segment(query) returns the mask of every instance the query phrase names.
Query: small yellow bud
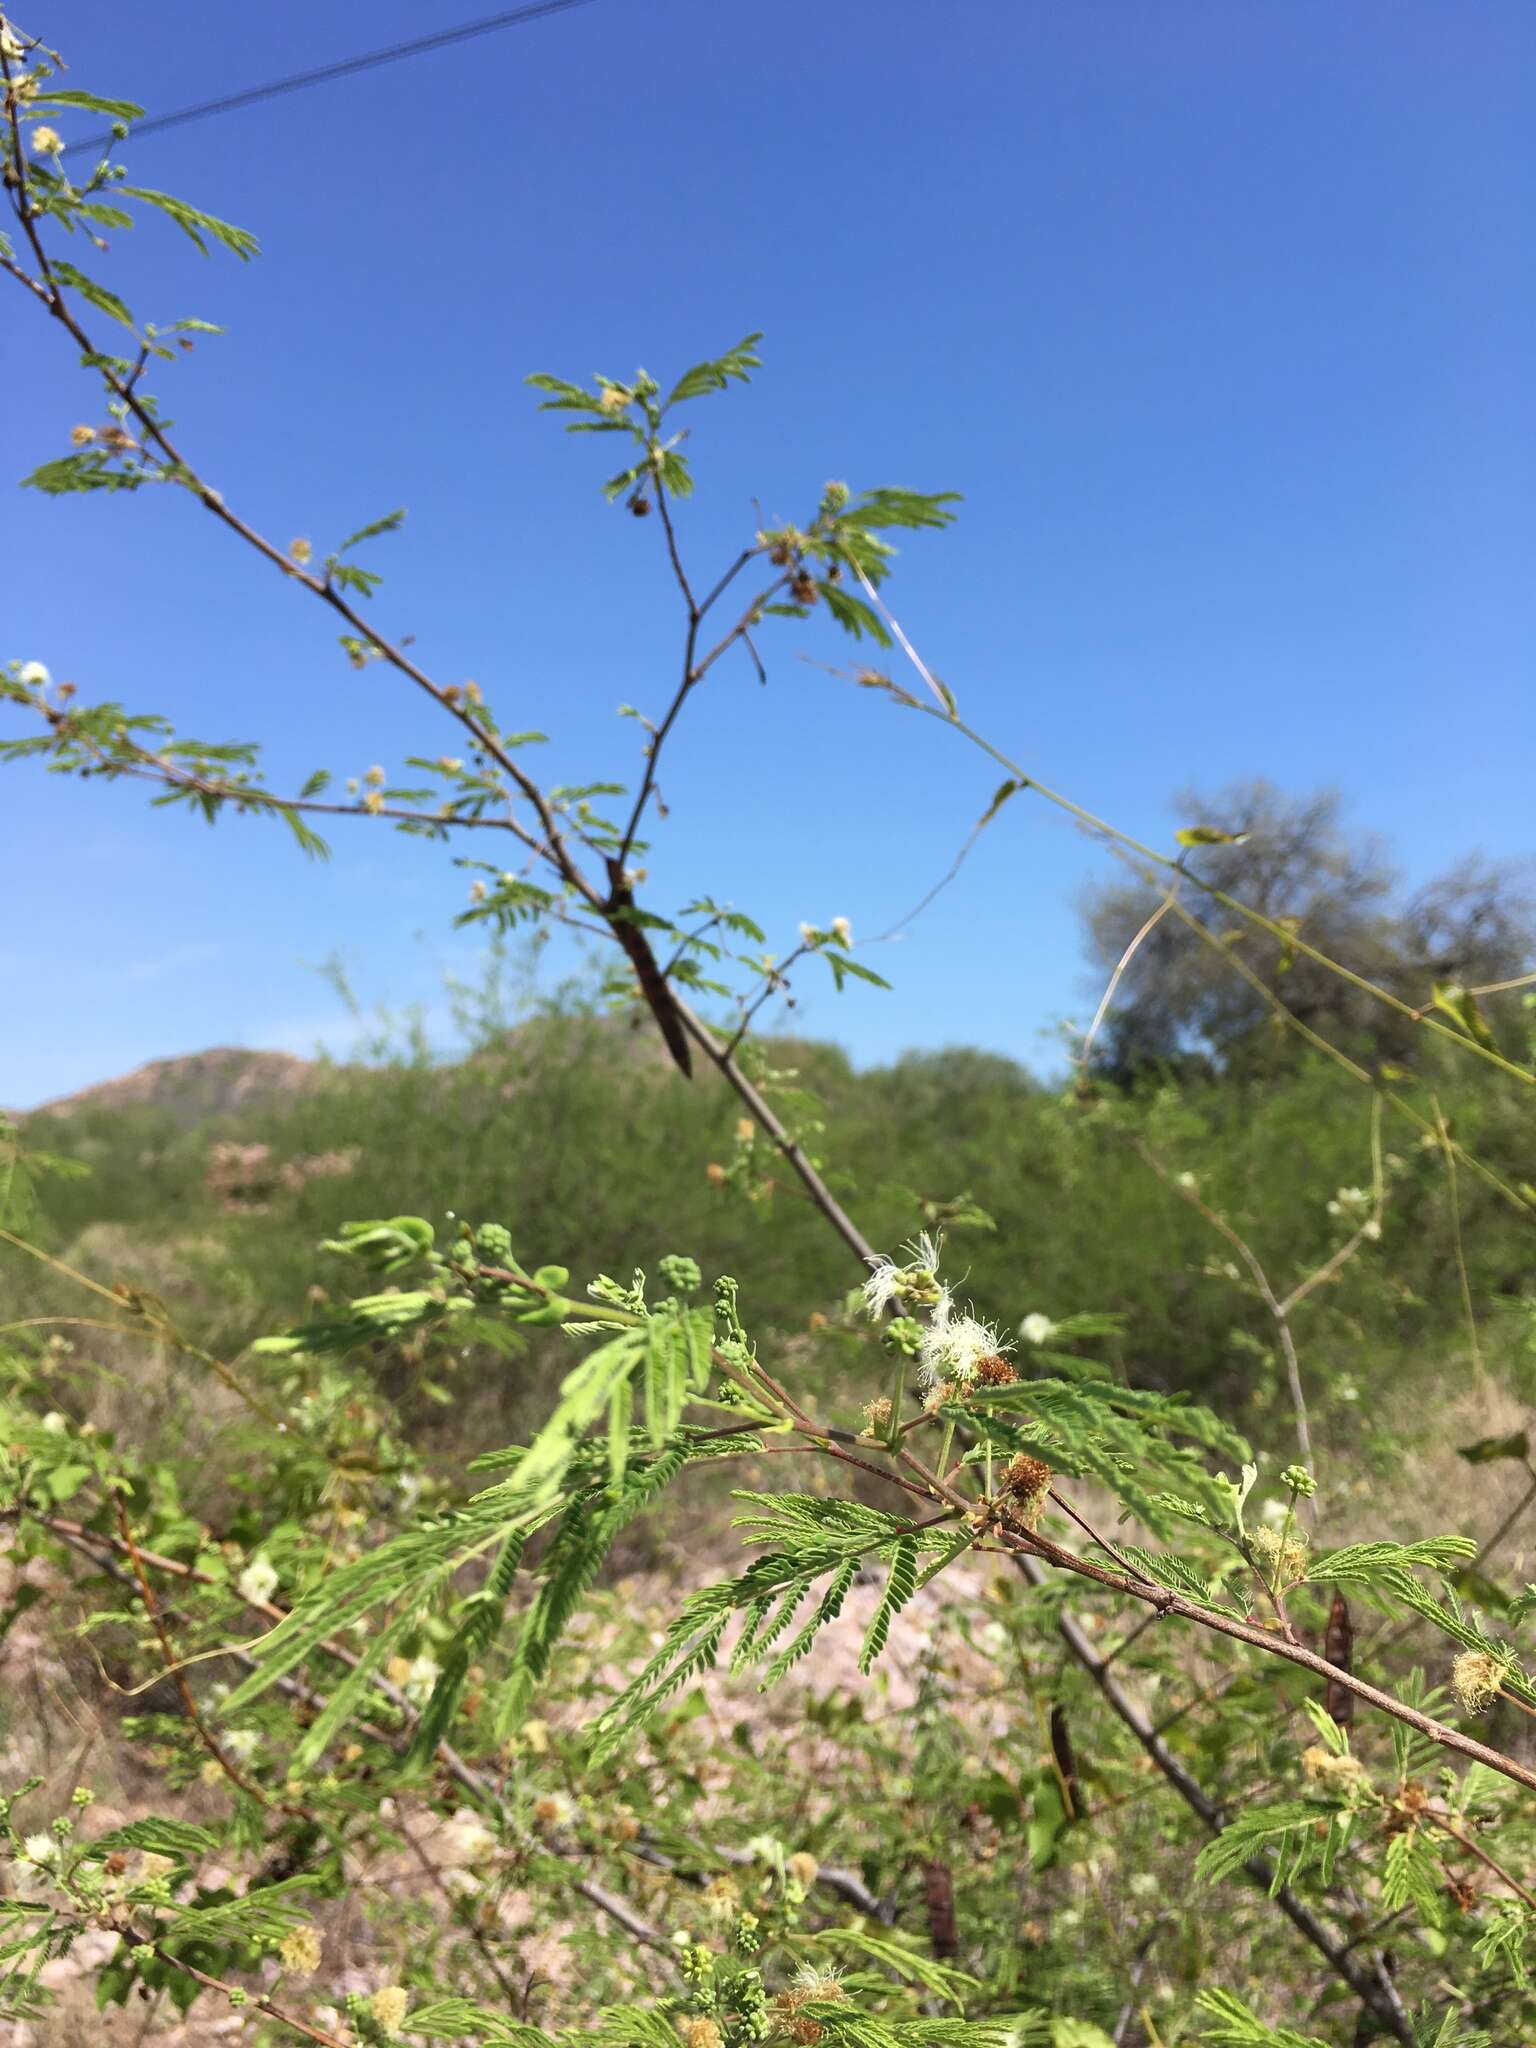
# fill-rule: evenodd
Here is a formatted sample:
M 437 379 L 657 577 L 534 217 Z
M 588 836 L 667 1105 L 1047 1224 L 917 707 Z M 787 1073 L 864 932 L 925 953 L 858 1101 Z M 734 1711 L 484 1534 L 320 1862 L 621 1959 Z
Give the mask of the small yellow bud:
M 312 559 L 313 551 L 312 544 L 307 538 L 297 537 L 290 542 L 288 552 L 291 559 L 301 566 L 306 564 Z
M 819 1874 L 820 1867 L 816 1858 L 807 1852 L 801 1851 L 792 1855 L 787 1859 L 786 1868 L 788 1875 L 807 1888 L 815 1882 Z
M 71 431 L 71 441 L 77 447 L 81 447 L 91 444 L 96 438 L 96 430 L 91 426 L 84 424 L 78 424 Z
M 369 814 L 378 815 L 384 810 L 384 797 L 378 790 L 369 790 L 363 798 L 363 807 Z
M 756 1126 L 753 1120 L 749 1118 L 740 1118 L 736 1124 L 736 1137 L 739 1142 L 747 1143 L 754 1139 L 756 1132 Z

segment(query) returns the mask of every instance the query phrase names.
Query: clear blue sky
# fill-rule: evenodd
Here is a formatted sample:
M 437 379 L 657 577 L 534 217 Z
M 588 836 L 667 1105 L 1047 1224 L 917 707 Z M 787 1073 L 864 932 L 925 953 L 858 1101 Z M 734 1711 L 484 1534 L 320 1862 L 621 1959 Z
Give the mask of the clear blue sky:
M 1527 0 L 997 4 L 848 0 L 779 14 L 706 0 L 597 0 L 536 25 L 138 143 L 125 156 L 135 180 L 187 195 L 261 235 L 259 262 L 204 261 L 170 229 L 146 223 L 90 265 L 149 319 L 197 313 L 229 327 L 159 381 L 195 462 L 260 527 L 324 545 L 400 502 L 410 522 L 370 558 L 389 574 L 376 615 L 445 679 L 479 678 L 506 719 L 550 731 L 549 775 L 629 774 L 637 735 L 615 706 L 661 707 L 675 672 L 676 625 L 655 528 L 604 508 L 595 488 L 607 444 L 564 438 L 521 385 L 528 370 L 668 373 L 761 327 L 767 362 L 754 387 L 695 409 L 699 495 L 683 521 L 693 563 L 723 561 L 764 510 L 793 516 L 828 476 L 964 492 L 960 526 L 911 543 L 891 594 L 898 615 L 974 721 L 1033 770 L 1129 828 L 1168 843 L 1173 788 L 1262 772 L 1295 789 L 1334 783 L 1420 878 L 1465 852 L 1533 849 L 1536 11 Z M 311 964 L 340 949 L 367 1001 L 436 1002 L 442 966 L 474 964 L 449 927 L 465 884 L 446 856 L 361 826 L 337 828 L 330 867 L 309 868 L 275 829 L 148 810 L 142 795 L 10 769 L 0 781 L 6 892 L 0 1100 L 23 1105 L 157 1057 L 216 1043 L 346 1046 L 349 1031 Z M 5 651 L 208 736 L 267 737 L 276 784 L 324 763 L 344 775 L 448 743 L 401 688 L 345 666 L 323 611 L 287 589 L 178 492 L 129 499 L 4 498 Z M 882 929 L 942 873 L 998 777 L 960 744 L 796 658 L 842 658 L 817 624 L 778 631 L 766 690 L 734 665 L 701 693 L 666 768 L 671 811 L 652 866 L 662 900 L 707 887 L 754 912 L 782 947 L 802 917 Z M 1038 801 L 1015 800 L 938 906 L 875 960 L 897 992 L 814 993 L 797 1020 L 874 1060 L 908 1047 L 970 1040 L 1042 1062 L 1052 1021 L 1091 1009 L 1074 902 L 1101 857 Z M 224 7 L 164 0 L 150 12 L 82 0 L 28 18 L 66 44 L 76 83 L 167 109 L 471 16 L 477 3 Z M 98 412 L 60 340 L 6 287 L 6 471 L 19 476 Z

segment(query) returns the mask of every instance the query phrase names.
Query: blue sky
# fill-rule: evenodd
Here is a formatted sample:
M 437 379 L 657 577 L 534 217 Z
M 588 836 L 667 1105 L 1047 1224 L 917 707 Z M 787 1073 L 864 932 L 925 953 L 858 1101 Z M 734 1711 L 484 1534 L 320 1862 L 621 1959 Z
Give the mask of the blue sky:
M 994 4 L 846 0 L 783 15 L 698 0 L 596 0 L 561 17 L 141 142 L 124 153 L 134 180 L 184 194 L 260 234 L 261 260 L 204 262 L 173 230 L 146 222 L 90 266 L 148 319 L 195 313 L 229 328 L 159 380 L 190 457 L 258 527 L 326 545 L 399 503 L 409 523 L 369 557 L 388 576 L 375 615 L 445 680 L 479 679 L 506 721 L 547 730 L 550 779 L 631 774 L 636 732 L 616 706 L 662 707 L 677 668 L 678 624 L 655 529 L 601 503 L 604 444 L 563 437 L 522 386 L 527 371 L 669 374 L 758 327 L 767 332 L 758 380 L 694 411 L 699 494 L 682 518 L 691 563 L 723 563 L 758 519 L 807 511 L 824 478 L 962 491 L 961 523 L 906 548 L 891 603 L 971 720 L 1034 772 L 1131 830 L 1168 844 L 1173 789 L 1261 772 L 1297 790 L 1332 783 L 1419 879 L 1464 853 L 1531 852 L 1536 261 L 1536 10 L 1519 4 Z M 12 885 L 0 929 L 0 1100 L 22 1106 L 157 1057 L 219 1043 L 346 1048 L 350 1027 L 314 963 L 341 953 L 365 1002 L 440 1006 L 442 971 L 474 972 L 474 945 L 449 929 L 466 884 L 447 856 L 362 826 L 337 827 L 329 867 L 307 866 L 277 831 L 230 820 L 213 832 L 126 789 L 66 783 L 17 766 L 0 780 L 0 840 Z M 346 667 L 322 609 L 283 586 L 181 493 L 126 500 L 0 499 L 7 590 L 1 650 L 210 737 L 265 738 L 275 785 L 448 745 L 404 689 Z M 802 917 L 881 931 L 943 873 L 999 777 L 958 742 L 815 667 L 846 656 L 819 624 L 778 629 L 766 689 L 730 664 L 699 694 L 669 758 L 652 884 L 662 905 L 707 888 L 755 914 L 782 948 Z M 1102 857 L 1038 800 L 1017 799 L 988 831 L 958 882 L 876 964 L 896 992 L 806 990 L 796 1021 L 868 1059 L 963 1040 L 1049 1063 L 1054 1022 L 1091 1011 L 1075 901 Z M 66 44 L 75 83 L 169 109 L 473 15 L 388 1 L 243 9 L 162 0 L 151 15 L 81 0 L 28 18 Z M 1 335 L 11 473 L 53 456 L 98 409 L 67 351 L 14 289 Z

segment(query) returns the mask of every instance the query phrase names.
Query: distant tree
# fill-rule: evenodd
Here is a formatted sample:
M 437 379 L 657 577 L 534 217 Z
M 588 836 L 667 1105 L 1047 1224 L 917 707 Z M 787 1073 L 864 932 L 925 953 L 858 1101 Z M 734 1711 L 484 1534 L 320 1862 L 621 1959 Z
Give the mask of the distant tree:
M 1407 899 L 1381 840 L 1348 832 L 1337 792 L 1290 796 L 1260 778 L 1208 794 L 1186 789 L 1175 800 L 1180 823 L 1232 835 L 1231 840 L 1190 849 L 1190 873 L 1282 927 L 1285 937 L 1264 930 L 1191 881 L 1180 899 L 1219 943 L 1214 947 L 1183 919 L 1167 914 L 1142 941 L 1125 970 L 1095 1050 L 1098 1071 L 1122 1079 L 1155 1068 L 1243 1065 L 1270 1056 L 1293 1057 L 1297 1041 L 1272 1029 L 1273 1011 L 1233 962 L 1250 967 L 1307 1026 L 1374 1059 L 1404 1059 L 1420 1043 L 1415 1025 L 1301 950 L 1298 939 L 1411 1005 L 1429 1007 L 1437 986 L 1475 987 L 1517 976 L 1536 958 L 1536 901 L 1519 869 L 1467 859 Z M 1108 978 L 1161 900 L 1158 888 L 1129 877 L 1099 886 L 1084 901 L 1087 943 L 1096 972 Z

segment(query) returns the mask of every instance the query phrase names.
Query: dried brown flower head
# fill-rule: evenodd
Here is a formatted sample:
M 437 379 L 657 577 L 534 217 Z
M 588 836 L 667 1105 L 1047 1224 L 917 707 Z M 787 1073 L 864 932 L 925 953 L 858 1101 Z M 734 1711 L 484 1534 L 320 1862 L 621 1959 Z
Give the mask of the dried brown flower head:
M 812 2048 L 824 2038 L 826 2030 L 824 2024 L 806 2014 L 805 2008 L 811 2004 L 846 2002 L 847 1994 L 836 1974 L 830 1971 L 818 1972 L 808 1966 L 802 1969 L 791 1987 L 776 1995 L 769 2006 L 776 2033 L 795 2041 L 802 2048 Z
M 975 1366 L 973 1384 L 983 1386 L 1001 1386 L 1017 1383 L 1019 1376 L 1017 1370 L 1009 1360 L 999 1354 L 992 1354 L 980 1359 Z
M 892 1405 L 890 1397 L 879 1397 L 865 1404 L 862 1411 L 866 1426 L 866 1433 L 872 1434 L 884 1429 L 891 1419 Z
M 1003 1470 L 998 1488 L 998 1510 L 1007 1527 L 1031 1533 L 1036 1527 L 1048 1499 L 1053 1475 L 1052 1469 L 1046 1462 L 1027 1453 L 1018 1453 Z

